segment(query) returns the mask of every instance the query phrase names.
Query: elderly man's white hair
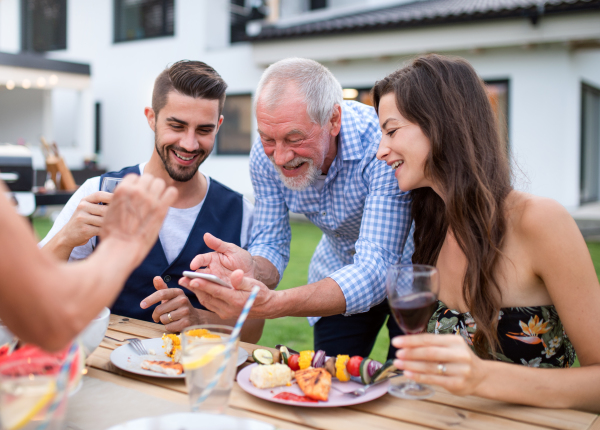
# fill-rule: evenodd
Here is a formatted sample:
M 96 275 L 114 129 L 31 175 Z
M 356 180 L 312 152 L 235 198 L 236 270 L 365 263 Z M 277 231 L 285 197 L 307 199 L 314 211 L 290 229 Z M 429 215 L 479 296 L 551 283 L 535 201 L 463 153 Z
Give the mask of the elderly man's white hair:
M 299 90 L 307 106 L 307 114 L 314 123 L 324 126 L 331 117 L 335 105 L 342 105 L 343 97 L 342 88 L 340 84 L 328 69 L 316 61 L 303 58 L 289 58 L 277 62 L 268 67 L 263 74 L 257 88 L 254 104 L 255 110 L 259 101 L 271 109 L 278 107 L 284 101 L 282 99 L 289 84 L 294 83 Z

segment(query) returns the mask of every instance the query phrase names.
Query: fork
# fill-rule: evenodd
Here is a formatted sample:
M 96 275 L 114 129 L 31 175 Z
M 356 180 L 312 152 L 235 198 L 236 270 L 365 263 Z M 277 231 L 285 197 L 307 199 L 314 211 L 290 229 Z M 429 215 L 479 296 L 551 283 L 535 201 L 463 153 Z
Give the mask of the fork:
M 347 392 L 343 391 L 336 387 L 332 385 L 332 389 L 333 388 L 341 393 L 345 395 L 350 395 L 356 397 L 360 397 L 366 394 L 367 390 L 371 387 L 375 385 L 377 385 L 390 379 L 391 378 L 386 378 L 371 384 L 365 385 L 353 391 Z
M 148 355 L 148 352 L 144 346 L 141 340 L 136 338 L 129 338 L 124 340 L 129 342 L 129 343 L 137 354 L 140 355 Z

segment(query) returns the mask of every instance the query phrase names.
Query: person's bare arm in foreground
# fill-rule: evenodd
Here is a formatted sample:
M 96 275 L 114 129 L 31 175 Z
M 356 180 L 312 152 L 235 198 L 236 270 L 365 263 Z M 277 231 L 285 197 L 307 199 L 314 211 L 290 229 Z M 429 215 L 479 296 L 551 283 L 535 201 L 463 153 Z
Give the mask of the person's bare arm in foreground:
M 139 176 L 132 175 L 127 177 L 116 190 L 100 234 L 102 241 L 93 254 L 85 261 L 70 264 L 62 263 L 38 249 L 30 227 L 14 210 L 4 196 L 0 196 L 0 268 L 0 318 L 22 341 L 34 343 L 48 350 L 57 350 L 63 347 L 79 333 L 102 309 L 113 302 L 130 273 L 139 265 L 155 242 L 167 211 L 176 198 L 178 192 L 173 188 L 165 188 L 164 182 L 149 175 Z

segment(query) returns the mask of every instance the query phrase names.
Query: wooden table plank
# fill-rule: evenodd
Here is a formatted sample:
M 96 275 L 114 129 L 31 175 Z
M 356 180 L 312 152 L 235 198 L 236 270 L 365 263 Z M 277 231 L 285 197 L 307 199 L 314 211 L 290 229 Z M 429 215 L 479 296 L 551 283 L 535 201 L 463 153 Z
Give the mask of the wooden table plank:
M 513 404 L 472 396 L 456 396 L 440 388 L 436 387 L 436 394 L 426 401 L 449 406 L 457 407 L 459 408 L 514 420 L 561 430 L 587 430 L 597 417 L 596 414 L 573 410 L 542 408 Z
M 106 371 L 90 368 L 88 372 L 87 376 L 113 383 L 117 385 L 136 390 L 155 397 L 163 399 L 168 401 L 185 405 L 189 405 L 189 400 L 188 395 L 150 385 L 144 382 L 123 377 Z M 272 424 L 282 429 L 295 430 L 303 430 L 312 429 L 312 427 L 302 426 L 279 419 L 248 411 L 231 408 L 227 408 L 226 414 L 239 417 L 254 419 Z
M 600 416 L 596 418 L 596 419 L 591 425 L 588 430 L 600 430 Z
M 146 381 L 138 380 L 122 376 L 111 372 L 93 368 L 88 368 L 87 376 L 105 381 L 114 383 L 121 386 L 137 390 L 153 396 L 177 403 L 188 404 L 189 402 L 187 391 L 183 393 L 176 390 L 165 389 L 165 388 L 158 385 L 148 384 Z
M 495 416 L 431 402 L 399 399 L 387 394 L 381 398 L 364 404 L 351 406 L 350 408 L 358 411 L 430 427 L 437 429 L 471 429 L 502 430 L 506 429 L 519 430 L 549 429 L 543 426 L 529 424 Z
M 346 408 L 317 408 L 288 406 L 267 401 L 248 394 L 235 384 L 232 390 L 229 405 L 233 408 L 259 413 L 264 415 L 319 429 L 336 430 L 342 429 L 347 430 L 362 430 L 369 429 L 396 430 L 400 429 L 415 430 L 422 430 L 426 427 L 361 412 Z

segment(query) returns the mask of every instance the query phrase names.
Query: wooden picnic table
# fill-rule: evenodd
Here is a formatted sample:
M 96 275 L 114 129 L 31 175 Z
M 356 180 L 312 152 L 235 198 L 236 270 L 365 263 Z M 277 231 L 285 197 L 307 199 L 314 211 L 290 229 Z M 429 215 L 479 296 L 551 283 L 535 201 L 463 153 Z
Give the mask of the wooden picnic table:
M 438 388 L 432 398 L 419 401 L 399 399 L 387 394 L 380 398 L 364 404 L 340 408 L 312 408 L 288 406 L 274 403 L 257 398 L 243 391 L 238 385 L 234 384 L 226 414 L 255 419 L 273 424 L 282 429 L 342 429 L 346 430 L 387 429 L 521 429 L 525 430 L 536 429 L 600 430 L 600 418 L 595 414 L 572 410 L 555 410 L 515 405 L 472 396 L 460 397 Z M 105 392 L 111 387 L 122 390 L 127 389 L 128 397 L 145 396 L 143 404 L 150 404 L 149 399 L 155 400 L 157 405 L 164 404 L 168 411 L 172 404 L 175 412 L 188 410 L 188 397 L 184 380 L 167 379 L 147 377 L 122 371 L 110 363 L 110 354 L 120 343 L 105 339 L 100 346 L 87 360 L 88 370 L 84 387 L 97 385 Z M 111 315 L 107 336 L 119 339 L 137 337 L 141 339 L 161 337 L 165 329 L 162 325 Z M 79 414 L 79 421 L 73 428 L 88 428 L 82 423 L 91 412 L 81 405 L 71 414 Z M 93 395 L 95 411 L 103 409 L 98 392 Z M 256 345 L 243 343 L 239 345 L 250 353 L 249 363 Z M 267 348 L 277 357 L 278 353 L 275 349 Z M 116 413 L 118 408 L 113 406 L 112 412 Z M 77 395 L 70 403 L 77 402 Z M 159 412 L 155 405 L 153 412 Z

